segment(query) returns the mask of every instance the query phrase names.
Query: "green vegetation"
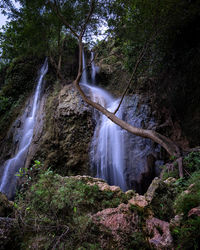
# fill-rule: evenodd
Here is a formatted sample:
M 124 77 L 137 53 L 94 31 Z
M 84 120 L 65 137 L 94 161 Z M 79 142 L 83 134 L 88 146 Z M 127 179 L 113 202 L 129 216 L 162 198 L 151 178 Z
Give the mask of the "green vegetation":
M 200 237 L 200 219 L 199 217 L 195 217 L 195 218 L 184 220 L 186 221 L 182 221 L 180 226 L 173 229 L 173 231 L 172 231 L 176 246 L 177 246 L 176 249 L 192 250 L 194 249 L 195 250 L 199 249 L 200 243 L 199 239 Z
M 177 191 L 173 184 L 166 184 L 163 182 L 162 181 L 159 185 L 159 187 L 156 191 L 155 195 L 151 203 L 151 207 L 154 213 L 155 217 L 168 222 L 173 218 L 175 214 L 173 209 L 174 197 L 176 197 L 177 193 Z
M 127 196 L 123 193 L 115 193 L 111 191 L 101 191 L 95 183 L 89 185 L 91 179 L 90 177 L 78 180 L 76 177 L 61 177 L 49 169 L 45 171 L 40 169 L 39 177 L 30 182 L 29 183 L 29 188 L 24 194 L 20 193 L 15 203 L 16 211 L 16 215 L 18 219 L 22 234 L 22 249 L 32 244 L 36 241 L 40 246 L 45 248 L 50 247 L 54 247 L 58 244 L 62 244 L 65 248 L 77 249 L 80 247 L 84 248 L 99 249 L 98 229 L 91 221 L 90 215 L 102 209 L 110 207 L 117 207 L 120 203 L 127 202 Z M 29 179 L 31 175 L 31 171 L 29 171 L 29 176 L 27 173 L 25 177 Z M 36 168 L 41 165 L 36 162 Z M 45 239 L 41 242 L 40 242 L 41 238 Z
M 193 152 L 187 155 L 184 159 L 184 168 L 191 174 L 183 180 L 181 181 L 182 183 L 180 190 L 181 190 L 175 199 L 174 206 L 176 213 L 183 215 L 180 225 L 172 229 L 173 235 L 177 249 L 199 249 L 200 245 L 200 220 L 199 216 L 195 215 L 188 216 L 189 211 L 194 208 L 200 207 L 200 152 Z

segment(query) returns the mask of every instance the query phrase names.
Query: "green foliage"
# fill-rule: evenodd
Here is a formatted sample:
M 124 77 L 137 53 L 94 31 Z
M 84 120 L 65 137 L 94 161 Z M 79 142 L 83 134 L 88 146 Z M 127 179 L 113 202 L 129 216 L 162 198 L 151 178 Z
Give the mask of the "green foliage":
M 98 249 L 99 245 L 98 236 L 99 232 L 95 225 L 92 222 L 88 213 L 94 213 L 102 209 L 109 207 L 115 207 L 124 202 L 128 202 L 125 193 L 117 194 L 110 191 L 102 191 L 95 185 L 91 185 L 85 184 L 91 179 L 81 180 L 71 177 L 62 177 L 54 173 L 51 169 L 45 170 L 47 171 L 40 170 L 39 178 L 36 183 L 31 186 L 26 192 L 24 196 L 19 197 L 16 205 L 20 220 L 22 219 L 22 225 L 26 225 L 23 229 L 25 239 L 32 231 L 31 238 L 37 237 L 35 238 L 39 239 L 35 233 L 39 235 L 43 234 L 43 236 L 48 247 L 54 247 L 59 238 L 66 249 L 78 249 L 79 246 L 88 249 L 89 245 L 94 249 Z M 35 160 L 36 166 L 40 167 L 40 163 Z M 28 240 L 26 244 L 31 244 L 28 237 Z M 51 240 L 53 235 L 54 241 Z
M 190 173 L 192 173 L 196 171 L 200 170 L 200 152 L 192 152 L 188 154 L 184 159 L 184 166 L 186 170 Z
M 22 55 L 39 55 L 52 54 L 57 47 L 60 52 L 62 42 L 65 35 L 70 33 L 68 29 L 59 18 L 60 15 L 65 19 L 65 23 L 67 23 L 78 33 L 80 33 L 82 27 L 83 27 L 90 9 L 91 2 L 86 0 L 76 1 L 56 1 L 56 2 L 44 0 L 18 0 L 20 3 L 20 7 L 19 11 L 15 11 L 15 15 L 13 16 L 12 10 L 8 8 L 6 13 L 11 17 L 11 21 L 5 26 L 0 38 L 0 46 L 2 49 L 2 54 L 3 58 L 13 58 Z M 91 35 L 98 32 L 97 24 L 107 17 L 107 1 L 95 1 L 96 3 L 93 9 L 93 14 L 87 24 L 87 29 L 84 38 L 86 40 L 91 41 Z M 59 16 L 55 10 L 56 8 L 59 12 Z
M 2 58 L 8 59 L 12 59 L 23 55 L 24 56 L 30 55 L 33 56 L 44 56 L 46 51 L 48 48 L 48 38 L 49 34 L 48 21 L 47 17 L 40 14 L 42 13 L 40 9 L 36 9 L 26 8 L 22 6 L 20 13 L 6 25 L 0 35 L 0 47 L 2 50 Z
M 0 95 L 0 116 L 6 112 L 8 110 L 9 110 L 12 104 L 12 100 L 11 97 L 7 97 L 3 96 Z
M 200 217 L 194 217 L 182 222 L 180 227 L 176 227 L 172 230 L 172 234 L 176 245 L 176 249 L 185 250 L 195 250 L 199 249 L 200 245 Z
M 26 168 L 20 168 L 17 174 L 16 175 L 16 176 L 21 177 L 25 176 L 27 179 L 30 179 L 32 175 L 32 172 L 35 170 L 40 171 L 42 166 L 41 162 L 37 160 L 35 160 L 33 165 L 30 169 Z
M 128 245 L 127 244 L 127 249 L 135 249 L 146 250 L 150 249 L 149 246 L 146 242 L 145 236 L 143 232 L 139 231 L 137 232 L 135 232 L 130 235 Z
M 43 211 L 44 208 L 48 210 L 43 212 L 48 212 L 49 207 L 46 207 L 46 204 L 50 204 L 52 210 L 61 210 L 65 208 L 65 210 L 68 214 L 66 215 L 73 215 L 74 211 L 79 212 L 86 212 L 89 207 L 91 211 L 95 212 L 101 208 L 112 207 L 119 205 L 121 201 L 126 201 L 126 196 L 122 193 L 120 198 L 116 197 L 115 193 L 110 191 L 106 191 L 102 192 L 96 185 L 90 186 L 84 183 L 84 181 L 77 181 L 76 179 L 70 178 L 63 179 L 59 175 L 55 175 L 50 169 L 40 176 L 38 183 L 31 187 L 31 192 L 35 194 L 32 200 L 34 206 Z M 59 180 L 63 182 L 63 185 L 58 186 Z M 57 186 L 56 191 L 55 186 Z M 98 201 L 98 206 L 96 205 Z
M 175 208 L 178 213 L 183 213 L 185 217 L 191 209 L 200 205 L 200 171 L 198 171 L 193 173 L 190 179 L 185 182 L 187 183 L 185 183 L 189 191 L 181 193 L 177 198 L 175 202 Z
M 200 207 L 200 181 L 199 158 L 199 152 L 191 152 L 184 160 L 184 164 L 188 171 L 192 171 L 197 170 L 190 175 L 184 182 L 185 187 L 186 191 L 182 191 L 177 197 L 174 203 L 174 207 L 177 213 L 183 213 L 183 218 L 179 227 L 175 227 L 172 231 L 175 242 L 177 249 L 199 249 L 200 245 L 200 218 L 195 215 L 188 217 L 188 212 L 193 208 Z
M 170 177 L 177 178 L 179 178 L 179 173 L 178 168 L 174 166 L 173 170 L 169 169 L 165 166 L 163 166 L 163 169 L 164 173 L 162 179 L 165 180 Z
M 182 188 L 183 186 L 183 189 L 186 184 L 186 186 L 188 185 L 186 181 L 190 178 L 192 174 L 200 169 L 200 152 L 196 151 L 198 152 L 192 152 L 188 154 L 188 155 L 184 157 L 183 162 L 184 175 L 184 179 L 179 178 L 179 174 L 177 162 L 172 162 L 173 166 L 173 168 L 171 169 L 169 169 L 165 166 L 163 166 L 164 172 L 163 176 L 163 180 L 167 179 L 167 178 L 171 177 L 179 179 L 177 182 L 179 185 L 179 186 L 183 184 Z M 172 158 L 170 158 L 171 161 L 175 160 L 173 156 Z
M 163 182 L 162 181 L 159 185 L 159 187 L 156 191 L 154 195 L 154 197 L 151 203 L 151 206 L 153 210 L 155 217 L 165 221 L 169 221 L 170 219 L 174 217 L 174 211 L 173 206 L 174 200 L 177 194 L 177 191 L 174 185 L 170 185 L 166 184 Z

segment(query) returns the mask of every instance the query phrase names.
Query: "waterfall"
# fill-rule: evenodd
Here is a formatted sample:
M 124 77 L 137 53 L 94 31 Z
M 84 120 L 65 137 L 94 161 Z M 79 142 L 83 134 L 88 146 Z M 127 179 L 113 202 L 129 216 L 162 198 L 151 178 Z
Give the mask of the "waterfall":
M 33 135 L 36 115 L 36 112 L 38 107 L 38 103 L 40 95 L 43 79 L 48 70 L 48 64 L 47 59 L 46 59 L 40 71 L 36 89 L 33 97 L 33 101 L 31 109 L 29 114 L 26 118 L 24 122 L 24 124 L 22 132 L 21 141 L 20 139 L 18 150 L 14 157 L 8 160 L 4 163 L 4 170 L 2 178 L 1 177 L 0 191 L 8 196 L 8 198 L 12 198 L 13 197 L 15 193 L 16 181 L 17 179 L 16 174 L 19 170 L 19 169 L 24 167 L 25 162 L 28 151 L 28 149 L 31 143 Z
M 96 176 L 105 180 L 112 185 L 116 185 L 120 186 L 122 190 L 127 190 L 126 183 L 124 176 L 123 159 L 124 151 L 123 132 L 121 128 L 106 117 L 107 116 L 101 115 L 99 116 L 95 111 L 95 115 L 97 123 L 93 139 L 94 150 L 93 154 L 96 157 L 91 161 L 96 162 Z M 118 100 L 116 100 L 106 91 L 98 87 L 90 86 L 86 80 L 84 83 L 84 79 L 88 79 L 83 75 L 81 82 L 83 86 L 87 87 L 90 91 L 90 95 L 92 100 L 98 103 L 106 108 L 110 111 L 114 111 L 118 104 Z M 91 57 L 92 65 L 92 74 L 91 72 L 92 79 L 92 83 L 95 83 L 96 68 L 93 61 L 94 55 L 93 52 Z M 120 109 L 117 116 L 122 119 L 122 115 Z M 83 57 L 83 68 L 85 68 L 85 57 Z
M 122 129 L 110 120 L 104 115 L 97 111 L 94 111 L 94 118 L 96 122 L 96 125 L 91 145 L 90 155 L 92 171 L 97 177 L 106 180 L 111 185 L 117 185 L 124 191 L 130 188 L 135 188 L 138 192 L 142 193 L 146 187 L 150 184 L 151 180 L 155 175 L 155 169 L 152 170 L 152 177 L 146 176 L 149 172 L 149 168 L 153 168 L 155 166 L 148 166 L 149 162 L 155 163 L 156 155 L 159 155 L 159 146 L 154 144 L 151 140 L 136 136 Z M 140 103 L 140 99 L 138 95 L 133 95 L 133 96 L 125 98 L 116 115 L 121 119 L 138 128 L 147 127 L 145 128 L 152 127 L 155 123 L 151 116 L 150 107 L 144 103 Z M 116 99 L 106 91 L 99 87 L 90 85 L 87 81 L 82 80 L 80 85 L 89 90 L 87 92 L 92 100 L 98 103 L 113 113 L 117 107 L 120 99 Z M 91 78 L 95 81 L 95 76 L 96 72 L 95 65 L 92 66 Z M 85 68 L 85 57 L 83 63 L 83 68 Z M 90 56 L 94 59 L 94 53 Z
M 94 58 L 94 52 L 91 52 L 91 81 L 92 85 L 95 85 L 96 79 L 96 75 L 99 71 L 99 67 L 95 65 Z
M 92 70 L 91 75 L 92 84 L 96 84 L 95 83 L 96 69 L 94 61 L 94 52 L 91 52 L 91 66 Z
M 83 49 L 82 54 L 83 69 L 81 81 L 83 83 L 87 83 L 88 82 L 87 79 L 87 71 L 85 59 L 85 54 Z

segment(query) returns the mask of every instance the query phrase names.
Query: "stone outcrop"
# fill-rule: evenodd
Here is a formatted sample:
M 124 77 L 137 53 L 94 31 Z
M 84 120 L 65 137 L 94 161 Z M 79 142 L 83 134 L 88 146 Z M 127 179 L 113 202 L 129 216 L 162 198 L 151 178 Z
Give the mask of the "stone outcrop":
M 164 249 L 173 249 L 173 240 L 170 232 L 169 223 L 158 219 L 154 217 L 151 218 L 146 220 L 146 228 L 149 235 L 153 234 L 153 237 L 149 239 L 149 242 L 154 248 L 155 249 L 159 250 Z
M 144 196 L 137 194 L 136 195 L 132 197 L 133 198 L 129 200 L 129 204 L 143 208 L 147 206 L 148 205 L 148 201 L 146 200 L 145 196 Z
M 104 233 L 101 237 L 101 247 L 104 249 L 109 249 L 109 244 L 114 244 L 110 241 L 114 241 L 116 245 L 117 249 L 124 249 L 125 245 L 126 244 L 130 234 L 132 234 L 137 231 L 138 227 L 138 214 L 134 213 L 129 210 L 129 205 L 125 204 L 121 204 L 116 208 L 111 208 L 105 209 L 99 212 L 92 216 L 92 219 L 94 223 L 100 227 L 100 231 L 103 233 L 107 231 L 110 233 L 110 238 L 108 235 L 106 239 L 105 240 Z
M 36 153 L 34 157 L 41 160 L 47 168 L 50 166 L 61 175 L 68 175 L 69 173 L 78 174 L 84 174 L 88 173 L 89 165 L 89 158 L 88 154 L 90 142 L 93 132 L 92 110 L 83 101 L 72 83 L 61 88 L 57 86 L 52 93 L 48 96 L 44 112 L 46 113 L 42 137 L 36 142 L 38 151 Z
M 137 193 L 135 193 L 129 201 L 129 204 L 143 208 L 147 207 L 147 206 L 152 204 L 150 203 L 154 200 L 152 199 L 157 199 L 157 193 L 161 187 L 162 185 L 169 186 L 173 183 L 175 179 L 170 177 L 166 181 L 162 181 L 160 178 L 156 177 L 155 177 L 152 182 L 147 191 L 144 195 L 140 195 Z
M 197 208 L 192 208 L 188 213 L 188 217 L 192 216 L 193 215 L 200 216 L 200 207 L 195 207 Z

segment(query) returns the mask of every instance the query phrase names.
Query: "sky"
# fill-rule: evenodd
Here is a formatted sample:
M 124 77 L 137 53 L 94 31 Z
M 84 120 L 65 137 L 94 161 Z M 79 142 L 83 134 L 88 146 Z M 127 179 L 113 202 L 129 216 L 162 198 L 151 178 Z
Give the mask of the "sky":
M 3 13 L 2 15 L 0 11 L 0 30 L 3 24 L 4 26 L 5 24 L 7 19 L 5 15 L 4 17 Z M 17 3 L 14 1 L 13 0 L 14 5 L 18 8 L 20 7 L 19 3 Z
M 4 15 L 0 14 L 0 27 L 1 29 L 2 25 L 4 25 L 7 19 L 6 18 Z

